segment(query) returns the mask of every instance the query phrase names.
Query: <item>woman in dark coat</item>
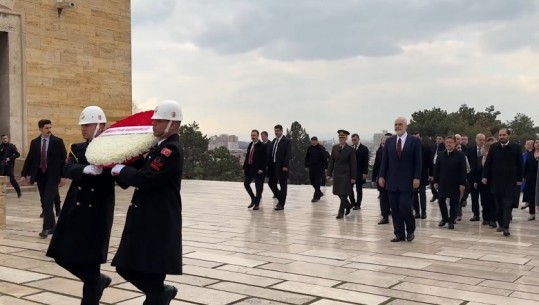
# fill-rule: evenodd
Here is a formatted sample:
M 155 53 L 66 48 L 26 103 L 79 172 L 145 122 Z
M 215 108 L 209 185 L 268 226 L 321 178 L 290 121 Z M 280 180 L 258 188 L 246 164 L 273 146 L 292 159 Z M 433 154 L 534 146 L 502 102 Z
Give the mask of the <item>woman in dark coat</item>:
M 536 193 L 536 188 L 538 171 L 539 149 L 539 139 L 536 139 L 534 143 L 534 150 L 527 152 L 526 160 L 524 168 L 525 186 L 523 190 L 523 201 L 529 204 L 529 216 L 528 220 L 535 220 Z
M 111 279 L 107 276 L 100 273 L 100 264 L 105 263 L 107 259 L 108 248 L 113 218 L 115 199 L 115 179 L 110 174 L 110 170 L 104 170 L 87 162 L 85 155 L 86 149 L 92 139 L 103 131 L 106 120 L 104 113 L 99 107 L 91 106 L 83 109 L 80 122 L 82 135 L 88 141 L 71 145 L 64 171 L 64 175 L 72 180 L 67 196 L 46 255 L 55 259 L 58 264 L 83 281 L 83 291 L 81 305 L 98 305 L 104 289 L 110 284 Z

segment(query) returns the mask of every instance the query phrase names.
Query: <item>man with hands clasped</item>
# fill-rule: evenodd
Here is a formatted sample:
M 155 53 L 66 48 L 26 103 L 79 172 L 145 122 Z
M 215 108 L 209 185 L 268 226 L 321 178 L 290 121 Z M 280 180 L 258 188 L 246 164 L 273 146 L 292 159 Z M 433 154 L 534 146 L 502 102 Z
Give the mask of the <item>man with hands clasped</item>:
M 105 263 L 107 259 L 108 248 L 112 224 L 115 201 L 115 179 L 109 174 L 104 174 L 111 171 L 88 163 L 85 156 L 86 150 L 90 142 L 104 130 L 106 121 L 105 115 L 102 109 L 96 106 L 89 106 L 82 111 L 79 122 L 81 132 L 85 142 L 71 145 L 64 169 L 65 176 L 72 179 L 65 201 L 46 255 L 55 259 L 56 263 L 80 279 L 83 283 L 83 289 L 81 305 L 98 305 L 104 289 L 110 285 L 112 278 L 100 273 L 100 264 Z
M 184 155 L 178 132 L 182 119 L 182 112 L 179 104 L 174 101 L 166 100 L 159 103 L 152 117 L 153 134 L 158 138 L 157 146 L 151 150 L 139 164 L 133 166 L 115 165 L 110 173 L 117 176 L 119 183 L 135 187 L 132 199 L 127 214 L 126 222 L 118 249 L 112 263 L 120 275 L 140 290 L 147 296 L 143 305 L 168 305 L 177 293 L 177 288 L 163 283 L 167 274 L 182 274 L 182 242 L 181 229 L 182 225 L 180 187 L 183 168 Z

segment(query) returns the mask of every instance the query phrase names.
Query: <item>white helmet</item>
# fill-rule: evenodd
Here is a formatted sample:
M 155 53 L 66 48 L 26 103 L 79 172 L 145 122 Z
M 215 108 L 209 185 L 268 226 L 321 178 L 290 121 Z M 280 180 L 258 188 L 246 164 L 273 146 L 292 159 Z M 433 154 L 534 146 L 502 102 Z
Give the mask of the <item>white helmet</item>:
M 183 116 L 181 108 L 178 102 L 171 100 L 165 100 L 161 101 L 155 109 L 153 115 L 150 119 L 157 119 L 173 121 L 183 121 Z
M 107 123 L 107 120 L 105 115 L 103 111 L 100 107 L 96 106 L 89 106 L 85 108 L 84 108 L 80 115 L 79 124 L 80 125 L 86 124 L 101 123 Z

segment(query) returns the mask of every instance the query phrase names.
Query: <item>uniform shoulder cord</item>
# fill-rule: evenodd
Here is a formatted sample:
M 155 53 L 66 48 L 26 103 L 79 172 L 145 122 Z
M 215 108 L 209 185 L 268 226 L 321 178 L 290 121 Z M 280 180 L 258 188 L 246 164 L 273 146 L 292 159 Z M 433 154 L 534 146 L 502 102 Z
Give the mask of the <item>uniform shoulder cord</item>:
M 69 146 L 68 153 L 67 152 L 68 159 L 70 154 L 71 154 L 76 161 L 76 163 L 79 163 L 78 159 L 74 153 L 73 154 L 72 147 L 73 143 L 72 142 Z M 66 161 L 67 163 L 67 160 Z

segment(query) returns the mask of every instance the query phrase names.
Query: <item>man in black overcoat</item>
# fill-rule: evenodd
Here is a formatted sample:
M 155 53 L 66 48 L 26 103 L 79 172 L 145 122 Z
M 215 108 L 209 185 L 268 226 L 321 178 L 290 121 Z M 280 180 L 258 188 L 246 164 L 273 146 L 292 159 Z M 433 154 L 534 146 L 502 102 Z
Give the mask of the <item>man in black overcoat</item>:
M 152 117 L 153 134 L 158 138 L 158 145 L 147 154 L 140 166 L 135 167 L 120 165 L 114 166 L 111 173 L 118 176 L 119 183 L 135 187 L 134 193 L 127 214 L 126 222 L 118 249 L 111 263 L 120 275 L 140 290 L 147 296 L 144 304 L 169 304 L 178 292 L 174 286 L 164 284 L 166 274 L 182 274 L 182 225 L 180 187 L 184 161 L 184 153 L 178 132 L 182 118 L 182 113 L 179 104 L 174 101 L 166 100 L 159 103 Z
M 445 146 L 446 150 L 438 153 L 436 165 L 434 171 L 434 185 L 437 189 L 438 193 L 438 200 L 442 218 L 438 226 L 445 226 L 448 222 L 448 229 L 454 229 L 455 224 L 459 208 L 460 200 L 460 194 L 464 191 L 466 180 L 466 156 L 461 152 L 455 149 L 456 143 L 454 136 L 447 136 L 445 139 Z M 449 199 L 450 205 L 450 214 L 448 215 L 447 205 L 446 200 Z
M 82 135 L 86 142 L 71 145 L 65 167 L 65 175 L 72 180 L 64 203 L 64 207 L 60 215 L 46 255 L 55 259 L 56 263 L 77 277 L 83 282 L 82 305 L 98 305 L 104 289 L 110 285 L 112 278 L 100 273 L 100 264 L 106 263 L 113 218 L 115 199 L 115 179 L 110 174 L 110 169 L 105 169 L 89 164 L 85 155 L 89 143 L 104 130 L 106 118 L 102 109 L 96 106 L 89 106 L 82 111 L 79 123 Z
M 503 232 L 504 236 L 510 236 L 509 226 L 512 216 L 513 205 L 515 200 L 516 194 L 520 192 L 520 187 L 522 183 L 523 173 L 523 160 L 520 145 L 510 142 L 510 130 L 506 128 L 502 128 L 498 133 L 499 142 L 491 144 L 484 166 L 482 184 L 490 184 L 491 190 L 494 197 L 498 226 L 497 232 Z
M 323 195 L 324 195 L 320 189 L 324 170 L 327 166 L 326 151 L 324 147 L 318 143 L 317 137 L 311 137 L 311 144 L 308 148 L 306 153 L 305 162 L 305 166 L 309 171 L 309 177 L 312 185 L 314 189 L 314 193 L 311 202 L 318 202 Z
M 259 141 L 259 134 L 258 130 L 251 130 L 251 138 L 252 142 L 248 145 L 246 157 L 243 164 L 244 176 L 244 186 L 251 200 L 248 208 L 253 208 L 253 210 L 258 210 L 263 190 L 267 160 L 267 149 L 266 145 Z M 250 185 L 253 180 L 255 181 L 255 187 L 256 195 L 254 194 Z
M 14 169 L 15 161 L 20 155 L 15 145 L 9 142 L 9 138 L 8 135 L 1 135 L 0 152 L 0 175 L 4 175 L 9 177 L 11 185 L 12 185 L 16 192 L 18 197 L 20 198 L 22 193 L 19 185 L 14 175 Z
M 391 134 L 384 136 L 381 140 L 380 145 L 376 152 L 375 159 L 373 167 L 372 176 L 372 180 L 376 185 L 379 195 L 380 207 L 382 219 L 377 224 L 388 224 L 389 222 L 390 209 L 387 190 L 379 185 L 378 180 L 378 176 L 384 148 L 387 138 L 391 136 Z

